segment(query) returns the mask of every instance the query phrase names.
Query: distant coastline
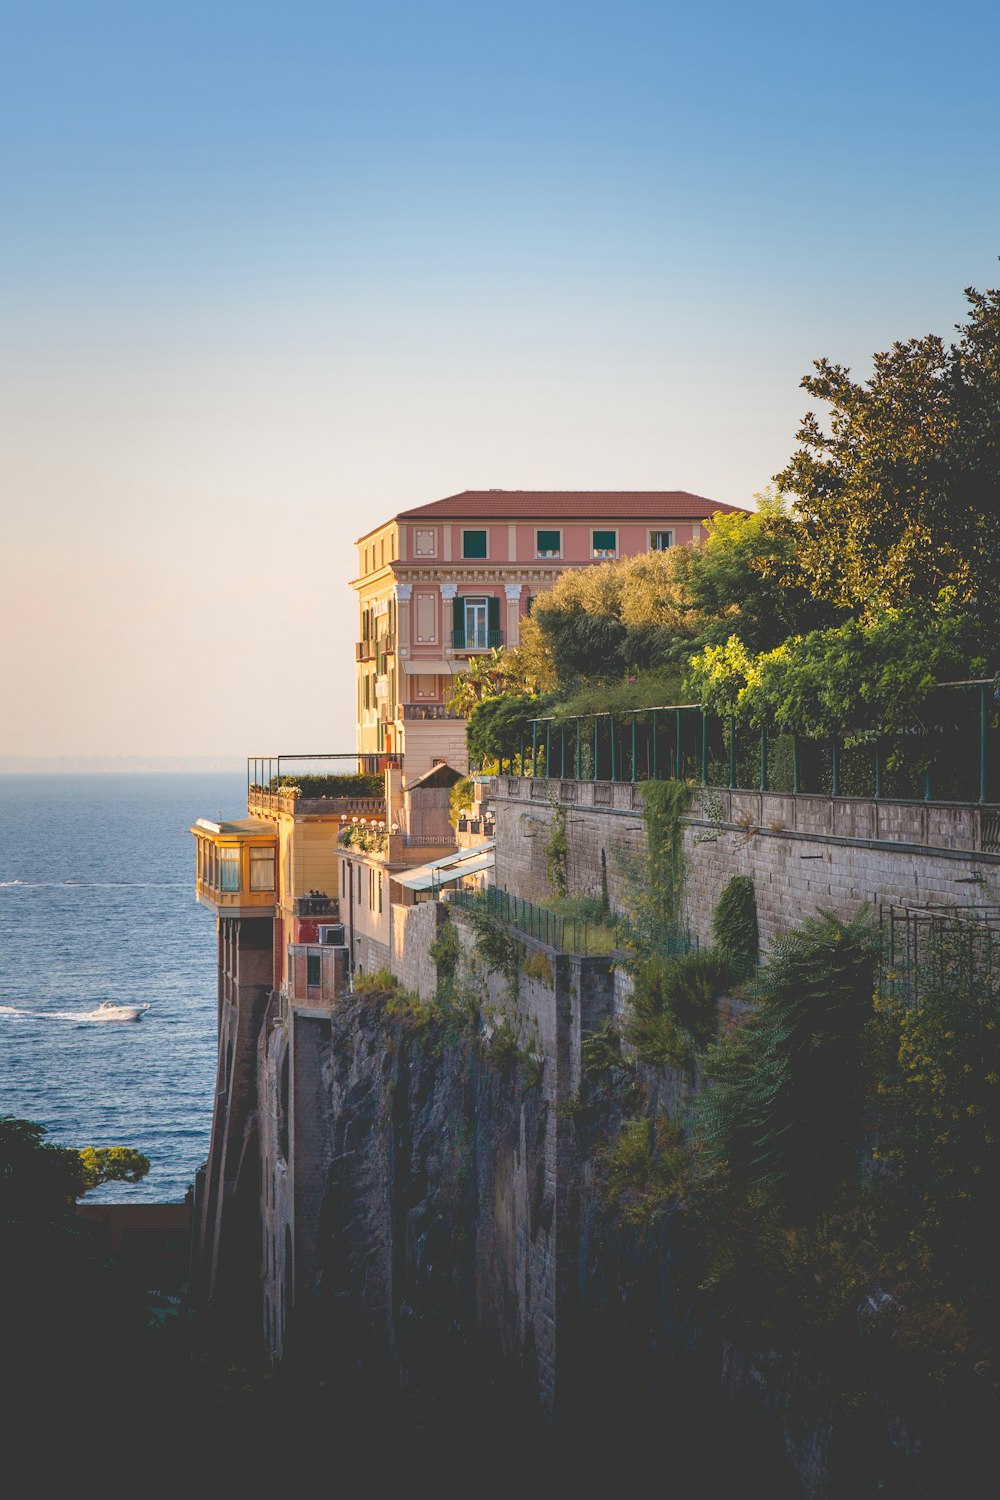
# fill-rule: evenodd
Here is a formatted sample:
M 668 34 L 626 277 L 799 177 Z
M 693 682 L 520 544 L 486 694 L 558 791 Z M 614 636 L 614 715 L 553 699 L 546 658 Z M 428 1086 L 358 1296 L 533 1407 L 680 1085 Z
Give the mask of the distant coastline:
M 230 756 L 0 756 L 0 774 L 116 773 L 194 773 L 243 771 L 246 767 L 246 757 Z

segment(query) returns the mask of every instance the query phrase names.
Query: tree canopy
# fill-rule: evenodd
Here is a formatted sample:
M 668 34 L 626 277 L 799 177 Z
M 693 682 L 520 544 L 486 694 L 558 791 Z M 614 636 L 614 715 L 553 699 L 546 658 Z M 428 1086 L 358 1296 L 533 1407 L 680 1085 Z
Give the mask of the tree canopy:
M 830 409 L 826 427 L 812 410 L 806 413 L 797 435 L 799 446 L 775 482 L 795 499 L 798 567 L 817 597 L 850 609 L 864 621 L 914 600 L 932 601 L 945 588 L 996 637 L 1000 583 L 1000 534 L 996 525 L 1000 487 L 1000 291 L 965 290 L 971 312 L 951 344 L 934 334 L 897 342 L 873 358 L 873 373 L 866 382 L 853 379 L 848 368 L 823 357 L 801 383 L 806 391 Z

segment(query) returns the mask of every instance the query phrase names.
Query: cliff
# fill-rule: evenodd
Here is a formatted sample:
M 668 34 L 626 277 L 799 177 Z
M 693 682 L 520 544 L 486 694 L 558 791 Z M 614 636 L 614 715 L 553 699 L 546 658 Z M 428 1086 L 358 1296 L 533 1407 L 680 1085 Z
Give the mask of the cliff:
M 611 1095 L 576 1117 L 564 1110 L 555 1121 L 542 1080 L 515 1049 L 493 1050 L 456 1017 L 392 1015 L 385 994 L 345 996 L 332 1015 L 324 1073 L 330 1163 L 319 1221 L 314 1286 L 298 1303 L 287 1349 L 327 1406 L 328 1419 L 368 1443 L 391 1432 L 408 1465 L 422 1452 L 524 1473 L 524 1466 L 550 1465 L 563 1477 L 611 1476 L 641 1460 L 665 1464 L 674 1478 L 713 1494 L 736 1482 L 748 1463 L 774 1496 L 799 1494 L 784 1463 L 779 1437 L 725 1398 L 721 1385 L 722 1347 L 717 1335 L 698 1327 L 679 1298 L 686 1250 L 682 1222 L 676 1215 L 645 1236 L 616 1225 L 600 1205 L 594 1154 L 617 1110 Z M 547 1141 L 553 1123 L 563 1136 L 566 1202 L 550 1192 Z M 715 1440 L 721 1424 L 730 1436 L 722 1446 Z

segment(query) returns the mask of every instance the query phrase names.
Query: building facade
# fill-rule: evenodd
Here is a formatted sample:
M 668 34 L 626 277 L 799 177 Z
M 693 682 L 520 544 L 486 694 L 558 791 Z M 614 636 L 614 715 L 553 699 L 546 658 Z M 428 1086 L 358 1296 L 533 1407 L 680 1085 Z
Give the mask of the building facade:
M 358 575 L 352 584 L 358 596 L 359 638 L 356 646 L 358 751 L 365 754 L 403 753 L 406 779 L 422 775 L 437 760 L 467 771 L 465 721 L 448 707 L 455 679 L 476 655 L 519 644 L 521 624 L 536 595 L 547 590 L 562 571 L 699 541 L 712 514 L 739 509 L 682 491 L 557 492 L 489 490 L 468 491 L 399 513 L 358 539 Z

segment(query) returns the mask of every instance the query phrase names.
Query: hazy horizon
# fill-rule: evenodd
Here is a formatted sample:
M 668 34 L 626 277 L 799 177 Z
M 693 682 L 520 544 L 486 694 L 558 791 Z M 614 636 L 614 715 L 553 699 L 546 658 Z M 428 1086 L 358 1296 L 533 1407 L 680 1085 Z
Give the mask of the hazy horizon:
M 1 123 L 8 148 L 3 184 L 2 509 L 4 556 L 1 755 L 204 756 L 206 747 L 354 744 L 355 538 L 397 511 L 469 488 L 682 489 L 748 508 L 790 456 L 808 401 L 798 382 L 825 355 L 864 375 L 876 350 L 932 331 L 948 338 L 967 312 L 962 288 L 996 284 L 1000 210 L 993 183 L 1000 135 L 1000 96 L 994 79 L 1000 12 L 983 4 L 843 3 L 834 17 L 781 1 L 753 9 L 726 1 L 708 11 L 655 0 L 513 2 L 499 10 L 454 3 L 180 0 L 169 6 L 57 0 L 7 14 Z

